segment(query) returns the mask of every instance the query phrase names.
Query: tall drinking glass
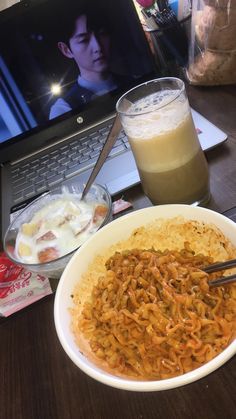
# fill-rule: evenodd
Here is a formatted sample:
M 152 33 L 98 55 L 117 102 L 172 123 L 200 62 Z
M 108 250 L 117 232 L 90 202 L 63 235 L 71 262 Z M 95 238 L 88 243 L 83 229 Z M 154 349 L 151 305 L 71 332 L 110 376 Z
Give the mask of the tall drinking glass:
M 199 205 L 208 202 L 210 194 L 208 166 L 195 129 L 183 81 L 176 78 L 160 78 L 142 84 L 128 91 L 118 100 L 116 108 L 121 120 L 122 125 L 127 136 L 136 162 L 144 192 L 149 198 L 153 204 L 182 203 Z

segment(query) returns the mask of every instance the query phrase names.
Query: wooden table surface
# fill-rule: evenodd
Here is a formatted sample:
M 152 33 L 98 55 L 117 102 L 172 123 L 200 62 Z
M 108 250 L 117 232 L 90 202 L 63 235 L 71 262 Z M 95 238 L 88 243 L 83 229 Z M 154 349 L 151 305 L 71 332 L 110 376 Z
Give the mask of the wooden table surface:
M 88 377 L 75 366 L 62 349 L 55 331 L 53 315 L 54 294 L 5 319 L 0 320 L 0 419 L 91 419 L 95 418 L 108 419 L 122 418 L 139 419 L 151 418 L 176 419 L 194 418 L 209 419 L 232 419 L 236 417 L 236 356 L 210 375 L 194 383 L 176 389 L 159 392 L 140 393 L 117 390 L 104 385 Z M 188 93 L 191 105 L 228 134 L 228 141 L 207 153 L 210 170 L 212 198 L 207 207 L 222 212 L 236 205 L 236 87 L 224 87 L 204 88 L 188 87 Z M 150 202 L 144 196 L 139 185 L 123 193 L 124 198 L 132 202 L 134 209 L 149 206 Z

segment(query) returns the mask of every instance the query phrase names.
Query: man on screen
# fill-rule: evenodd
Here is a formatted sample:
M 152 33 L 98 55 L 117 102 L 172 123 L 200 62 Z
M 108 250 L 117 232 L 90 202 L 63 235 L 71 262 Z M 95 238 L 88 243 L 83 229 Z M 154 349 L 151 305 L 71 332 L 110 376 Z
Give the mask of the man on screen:
M 107 22 L 102 21 L 104 16 L 95 14 L 94 10 L 85 9 L 75 15 L 66 34 L 65 28 L 61 39 L 57 43 L 59 50 L 66 58 L 74 60 L 79 70 L 78 79 L 65 95 L 57 99 L 55 103 L 51 106 L 49 118 L 52 119 L 81 105 L 85 104 L 95 98 L 111 91 L 117 88 L 121 80 L 116 76 L 112 75 L 109 68 L 110 60 L 110 55 L 111 41 L 108 33 Z

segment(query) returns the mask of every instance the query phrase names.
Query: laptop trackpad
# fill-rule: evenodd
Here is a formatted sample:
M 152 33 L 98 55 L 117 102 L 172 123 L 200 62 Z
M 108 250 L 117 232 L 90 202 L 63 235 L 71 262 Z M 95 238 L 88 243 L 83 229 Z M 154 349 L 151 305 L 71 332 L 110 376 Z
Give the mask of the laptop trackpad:
M 127 151 L 127 152 L 110 159 L 106 160 L 106 161 L 97 176 L 95 182 L 106 186 L 110 193 L 113 195 L 134 185 L 140 182 L 140 180 L 135 161 L 133 155 L 131 151 Z M 75 182 L 75 178 L 81 183 L 85 183 L 88 179 L 91 173 L 92 169 L 89 170 L 67 181 L 63 182 L 63 184 L 68 184 L 71 182 Z

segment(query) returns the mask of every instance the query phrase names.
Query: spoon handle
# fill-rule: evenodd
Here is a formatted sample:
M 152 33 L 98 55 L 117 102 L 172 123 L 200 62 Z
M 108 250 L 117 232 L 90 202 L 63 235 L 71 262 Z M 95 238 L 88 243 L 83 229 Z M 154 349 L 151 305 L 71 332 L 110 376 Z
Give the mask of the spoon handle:
M 86 184 L 82 193 L 81 200 L 82 198 L 83 200 L 87 193 L 99 172 L 106 159 L 112 148 L 118 135 L 122 128 L 119 116 L 117 114 L 116 116 L 113 123 L 107 138 L 102 149 L 98 159 L 94 167 Z

